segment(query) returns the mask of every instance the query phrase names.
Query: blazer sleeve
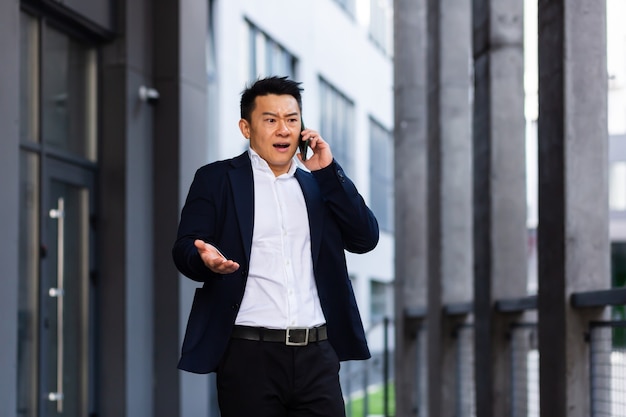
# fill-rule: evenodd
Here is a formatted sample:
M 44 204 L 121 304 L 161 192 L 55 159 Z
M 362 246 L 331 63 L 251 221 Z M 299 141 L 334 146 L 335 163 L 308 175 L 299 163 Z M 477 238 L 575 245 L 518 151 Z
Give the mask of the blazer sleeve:
M 347 176 L 339 164 L 334 160 L 329 166 L 311 173 L 317 181 L 326 205 L 334 217 L 341 231 L 345 249 L 350 252 L 357 253 L 365 253 L 375 248 L 379 239 L 379 229 L 377 221 L 373 213 L 368 207 L 354 184 Z
M 194 245 L 194 240 L 199 239 L 212 244 L 216 241 L 217 213 L 214 195 L 209 183 L 209 175 L 206 169 L 200 168 L 195 175 L 182 210 L 176 239 L 172 251 L 173 261 L 181 273 L 195 281 L 204 282 L 209 278 L 219 276 L 205 266 Z

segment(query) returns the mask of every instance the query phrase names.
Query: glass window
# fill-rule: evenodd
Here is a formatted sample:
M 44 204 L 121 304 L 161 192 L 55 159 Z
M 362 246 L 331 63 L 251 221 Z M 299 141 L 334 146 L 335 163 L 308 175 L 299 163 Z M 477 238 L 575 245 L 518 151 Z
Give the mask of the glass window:
M 393 7 L 392 0 L 370 0 L 370 35 L 373 42 L 387 55 L 391 56 L 393 49 Z
M 393 228 L 394 218 L 393 213 L 394 209 L 393 172 L 393 138 L 392 133 L 385 129 L 383 126 L 370 118 L 370 199 L 372 209 L 377 218 L 381 230 L 389 232 L 393 232 Z
M 96 60 L 94 48 L 87 46 L 52 28 L 46 26 L 42 56 L 42 129 L 44 143 L 95 162 L 96 156 Z
M 249 38 L 249 80 L 251 81 L 262 77 L 275 75 L 282 76 L 286 76 L 295 80 L 296 58 L 277 42 L 259 29 L 250 22 L 248 22 Z
M 334 158 L 339 162 L 349 175 L 354 173 L 352 169 L 353 163 L 351 154 L 354 132 L 354 104 L 350 100 L 322 78 L 320 78 L 320 103 L 321 107 L 320 116 L 320 132 L 323 137 L 331 145 Z
M 617 135 L 626 133 L 626 117 L 623 116 L 626 112 L 626 54 L 624 54 L 624 46 L 626 43 L 626 26 L 623 22 L 623 17 L 626 13 L 626 3 L 622 0 L 607 0 L 606 4 L 607 14 L 606 28 L 607 32 L 606 44 L 607 50 L 608 94 L 608 129 L 610 135 Z
M 40 175 L 38 155 L 23 151 L 20 156 L 20 214 L 19 227 L 20 233 L 19 246 L 18 321 L 18 392 L 17 397 L 19 416 L 35 416 L 37 411 L 38 397 L 36 388 L 38 371 L 37 365 L 38 361 L 39 328 L 39 300 L 38 296 L 39 276 L 39 262 L 41 255 L 39 228 L 40 203 L 39 198 L 40 192 L 39 181 Z
M 355 0 L 335 0 L 336 3 L 340 5 L 340 7 L 346 11 L 350 16 L 354 17 L 355 15 Z
M 626 161 L 620 161 L 616 162 L 613 162 L 610 167 L 609 180 L 609 205 L 611 210 L 618 211 L 622 211 L 626 210 Z
M 611 247 L 612 287 L 615 288 L 622 288 L 626 287 L 626 242 L 612 242 Z M 626 328 L 622 327 L 615 327 L 613 330 L 613 342 L 615 347 L 624 348 L 626 347 Z M 622 321 L 626 320 L 626 309 L 624 305 L 612 306 L 612 318 L 616 321 Z
M 21 33 L 20 42 L 20 88 L 21 92 L 20 97 L 20 140 L 39 142 L 38 99 L 39 86 L 38 85 L 38 77 L 39 61 L 38 57 L 39 45 L 39 28 L 37 20 L 22 12 L 20 26 Z
M 216 45 L 217 41 L 216 36 L 216 20 L 215 9 L 217 0 L 210 0 L 208 7 L 208 21 L 206 45 L 206 61 L 207 83 L 207 107 L 206 116 L 208 133 L 208 147 L 210 159 L 217 159 L 219 155 L 220 144 L 219 143 L 219 119 L 218 115 L 220 114 L 219 93 L 217 50 Z
M 386 316 L 389 317 L 391 312 L 393 292 L 392 284 L 373 280 L 370 283 L 370 304 L 371 322 L 375 323 L 383 320 Z

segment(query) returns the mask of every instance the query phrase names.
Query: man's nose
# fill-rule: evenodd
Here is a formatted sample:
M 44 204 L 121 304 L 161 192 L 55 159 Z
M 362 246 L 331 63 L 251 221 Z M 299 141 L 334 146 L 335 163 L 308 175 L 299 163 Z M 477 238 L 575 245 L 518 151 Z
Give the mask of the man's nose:
M 289 134 L 290 132 L 286 121 L 279 121 L 278 128 L 278 133 L 281 134 L 286 135 L 284 134 Z

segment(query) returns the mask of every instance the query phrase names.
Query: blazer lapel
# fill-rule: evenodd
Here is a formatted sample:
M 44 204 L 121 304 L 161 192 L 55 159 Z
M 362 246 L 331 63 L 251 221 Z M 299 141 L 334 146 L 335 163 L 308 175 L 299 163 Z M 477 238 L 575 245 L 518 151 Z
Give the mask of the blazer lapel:
M 316 264 L 322 240 L 323 220 L 323 214 L 324 210 L 322 197 L 314 178 L 300 168 L 296 170 L 295 175 L 302 189 L 307 208 L 309 223 L 311 242 L 311 246 L 313 263 Z
M 244 247 L 247 259 L 246 260 L 249 264 L 251 250 L 254 221 L 254 196 L 253 177 L 251 163 L 247 152 L 245 152 L 232 160 L 233 169 L 229 173 L 230 180 L 235 209 L 239 224 L 241 233 L 241 237 Z

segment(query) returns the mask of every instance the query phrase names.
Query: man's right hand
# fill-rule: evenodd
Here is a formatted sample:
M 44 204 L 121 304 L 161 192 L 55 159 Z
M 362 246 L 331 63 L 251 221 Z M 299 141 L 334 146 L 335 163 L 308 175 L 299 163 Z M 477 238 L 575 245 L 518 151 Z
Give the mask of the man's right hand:
M 221 274 L 228 274 L 234 272 L 239 269 L 239 264 L 234 261 L 226 259 L 216 247 L 201 240 L 197 239 L 194 242 L 200 256 L 207 268 L 216 273 Z

